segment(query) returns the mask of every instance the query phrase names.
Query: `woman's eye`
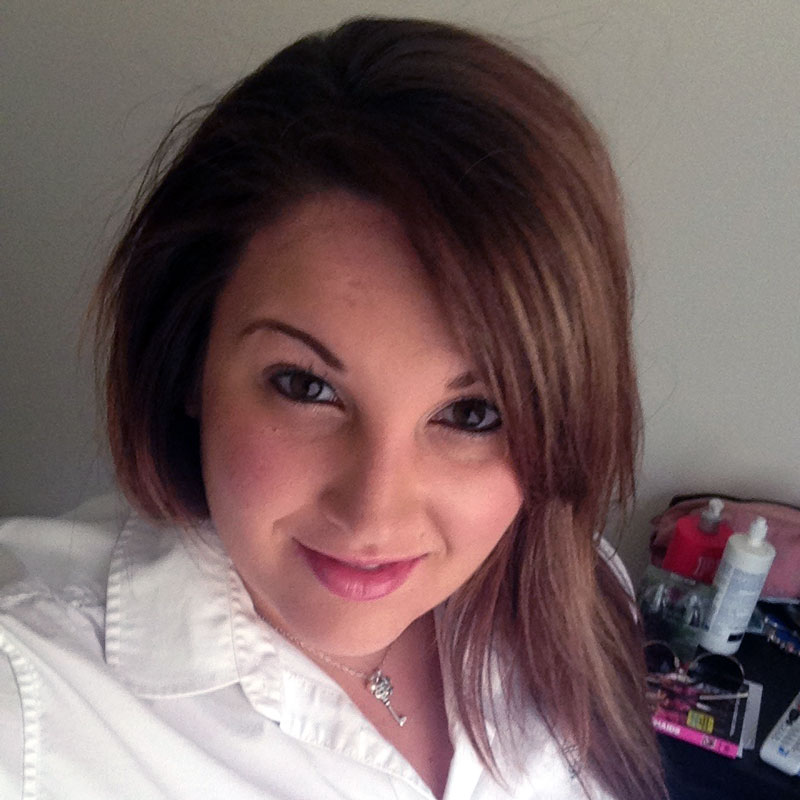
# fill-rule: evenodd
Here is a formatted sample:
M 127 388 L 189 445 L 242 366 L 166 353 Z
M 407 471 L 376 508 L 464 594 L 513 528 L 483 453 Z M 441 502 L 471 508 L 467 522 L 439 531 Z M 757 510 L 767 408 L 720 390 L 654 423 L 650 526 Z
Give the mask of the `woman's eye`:
M 441 411 L 432 421 L 462 431 L 472 433 L 488 433 L 501 427 L 501 419 L 498 410 L 488 401 L 478 398 L 471 398 L 454 402 Z
M 338 397 L 335 391 L 328 383 L 312 373 L 304 370 L 294 369 L 284 369 L 269 376 L 270 382 L 280 394 L 295 402 L 333 404 L 338 403 Z

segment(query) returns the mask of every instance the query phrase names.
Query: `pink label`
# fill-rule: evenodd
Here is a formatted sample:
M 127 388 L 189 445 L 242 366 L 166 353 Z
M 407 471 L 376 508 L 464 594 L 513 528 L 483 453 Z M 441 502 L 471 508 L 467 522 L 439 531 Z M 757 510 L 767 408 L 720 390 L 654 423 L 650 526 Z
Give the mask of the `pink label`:
M 738 757 L 738 745 L 733 742 L 702 732 L 660 717 L 657 713 L 652 718 L 653 727 L 658 731 L 670 736 L 710 750 L 730 758 Z

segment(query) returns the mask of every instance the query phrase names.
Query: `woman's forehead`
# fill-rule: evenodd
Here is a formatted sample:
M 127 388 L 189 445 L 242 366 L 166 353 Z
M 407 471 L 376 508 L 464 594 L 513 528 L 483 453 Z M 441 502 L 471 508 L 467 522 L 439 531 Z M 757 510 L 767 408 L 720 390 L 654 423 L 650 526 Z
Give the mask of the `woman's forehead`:
M 323 296 L 329 301 L 348 295 L 356 298 L 389 290 L 400 291 L 403 299 L 415 298 L 420 305 L 435 303 L 433 292 L 424 277 L 419 260 L 400 223 L 389 210 L 373 201 L 363 200 L 344 191 L 317 195 L 288 209 L 278 220 L 263 227 L 253 235 L 244 250 L 230 283 L 230 288 L 256 298 L 277 293 L 293 300 Z
M 246 326 L 259 316 L 278 317 L 288 323 L 350 332 L 353 336 L 403 336 L 409 345 L 458 353 L 458 349 L 437 294 L 399 220 L 387 207 L 344 191 L 318 193 L 288 209 L 277 221 L 263 227 L 252 236 L 232 277 L 219 298 L 216 320 L 220 324 Z

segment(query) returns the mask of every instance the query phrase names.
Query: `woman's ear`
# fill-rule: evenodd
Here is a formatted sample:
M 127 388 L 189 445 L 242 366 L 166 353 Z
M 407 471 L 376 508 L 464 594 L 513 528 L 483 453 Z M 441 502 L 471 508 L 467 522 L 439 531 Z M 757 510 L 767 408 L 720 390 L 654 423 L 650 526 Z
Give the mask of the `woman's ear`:
M 188 417 L 199 421 L 201 410 L 201 377 L 202 373 L 199 369 L 195 371 L 195 376 L 191 383 L 189 390 L 187 393 L 184 404 L 184 410 Z
M 187 416 L 195 420 L 199 420 L 200 413 L 200 409 L 199 404 L 193 397 L 190 400 L 186 402 L 184 409 Z
M 199 421 L 202 409 L 202 391 L 203 377 L 205 362 L 205 346 L 202 346 L 195 354 L 193 358 L 193 366 L 192 373 L 184 399 L 184 410 L 188 417 L 193 419 Z

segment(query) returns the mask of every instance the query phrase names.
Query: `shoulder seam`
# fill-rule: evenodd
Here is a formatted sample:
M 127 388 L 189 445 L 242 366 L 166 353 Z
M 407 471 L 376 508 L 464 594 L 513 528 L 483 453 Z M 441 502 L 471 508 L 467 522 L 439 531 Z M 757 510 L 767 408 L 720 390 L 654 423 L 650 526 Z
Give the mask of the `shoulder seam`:
M 605 538 L 599 537 L 597 545 L 597 550 L 619 582 L 625 590 L 631 600 L 635 600 L 635 590 L 629 573 L 618 553 L 617 549 L 609 542 Z
M 38 784 L 38 767 L 41 735 L 40 722 L 40 683 L 38 673 L 13 643 L 2 629 L 0 629 L 0 650 L 8 659 L 17 684 L 22 713 L 23 731 L 23 743 L 22 800 L 36 800 Z

